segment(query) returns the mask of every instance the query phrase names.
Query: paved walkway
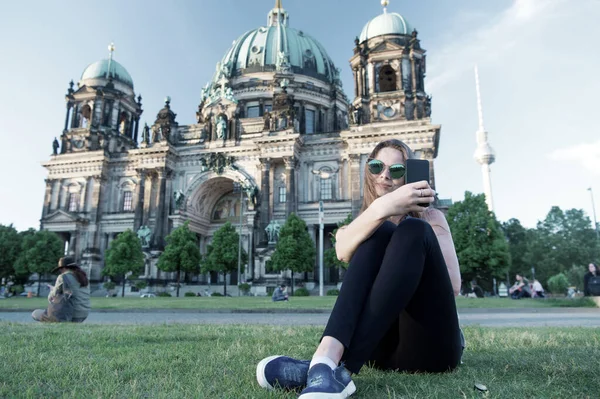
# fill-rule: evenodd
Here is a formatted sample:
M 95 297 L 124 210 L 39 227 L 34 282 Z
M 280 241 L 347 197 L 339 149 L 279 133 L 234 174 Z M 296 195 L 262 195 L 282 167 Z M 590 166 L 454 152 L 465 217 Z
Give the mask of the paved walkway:
M 206 324 L 254 324 L 303 325 L 324 326 L 329 318 L 329 313 L 297 313 L 293 314 L 281 313 L 217 313 L 181 311 L 141 312 L 109 312 L 93 311 L 85 322 L 89 324 L 161 324 L 165 323 Z M 460 317 L 461 325 L 478 325 L 488 327 L 541 327 L 545 326 L 568 327 L 600 327 L 600 309 L 589 309 L 574 308 L 570 309 L 527 309 L 511 310 L 491 309 L 487 311 L 483 309 L 464 309 L 460 311 Z M 33 323 L 30 312 L 0 312 L 0 321 L 24 323 Z

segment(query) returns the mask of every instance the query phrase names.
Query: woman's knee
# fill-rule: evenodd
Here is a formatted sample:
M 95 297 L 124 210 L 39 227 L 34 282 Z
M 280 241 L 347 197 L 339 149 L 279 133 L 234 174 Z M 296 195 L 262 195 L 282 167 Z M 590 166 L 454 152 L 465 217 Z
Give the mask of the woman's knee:
M 432 234 L 435 234 L 430 224 L 426 221 L 422 219 L 416 218 L 409 218 L 404 220 L 396 227 L 392 237 L 392 241 L 401 240 L 424 240 Z

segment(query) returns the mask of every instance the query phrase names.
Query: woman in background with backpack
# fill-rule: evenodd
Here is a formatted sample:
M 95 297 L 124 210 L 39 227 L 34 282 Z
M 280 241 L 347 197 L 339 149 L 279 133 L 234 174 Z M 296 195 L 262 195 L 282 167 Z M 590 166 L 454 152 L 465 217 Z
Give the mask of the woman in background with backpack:
M 50 272 L 53 273 L 60 272 L 54 286 L 50 286 L 51 290 L 48 296 L 49 305 L 48 309 L 37 309 L 33 311 L 32 316 L 34 320 L 42 322 L 82 322 L 87 318 L 90 308 L 90 293 L 88 279 L 86 274 L 75 262 L 74 257 L 64 257 L 59 259 L 58 266 Z
M 589 272 L 584 275 L 584 296 L 600 296 L 600 279 L 597 278 L 600 277 L 600 272 L 598 268 L 593 262 L 588 265 Z M 598 281 L 594 284 L 590 284 L 593 278 Z M 595 285 L 591 290 L 590 285 Z

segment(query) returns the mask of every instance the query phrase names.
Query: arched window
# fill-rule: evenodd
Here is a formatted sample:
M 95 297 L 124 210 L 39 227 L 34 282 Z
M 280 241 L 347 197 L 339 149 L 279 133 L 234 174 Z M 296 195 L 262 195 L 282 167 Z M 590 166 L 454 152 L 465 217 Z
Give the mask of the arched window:
M 396 71 L 389 65 L 384 65 L 379 72 L 379 84 L 380 92 L 388 92 L 397 90 Z
M 124 191 L 123 196 L 123 206 L 122 208 L 124 212 L 128 212 L 133 210 L 133 195 L 132 191 Z
M 333 197 L 332 180 L 333 177 L 331 169 L 327 167 L 319 169 L 319 186 L 320 200 L 332 200 Z
M 128 121 L 128 117 L 126 113 L 125 112 L 121 112 L 119 119 L 118 129 L 119 133 L 125 135 L 127 131 Z

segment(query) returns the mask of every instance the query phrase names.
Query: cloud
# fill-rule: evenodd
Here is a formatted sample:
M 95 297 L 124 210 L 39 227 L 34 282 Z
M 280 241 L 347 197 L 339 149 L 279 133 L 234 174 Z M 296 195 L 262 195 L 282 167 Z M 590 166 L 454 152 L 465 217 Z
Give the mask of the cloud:
M 562 149 L 558 149 L 546 155 L 550 160 L 559 161 L 564 161 L 578 164 L 593 173 L 600 175 L 600 140 L 592 143 L 583 143 Z
M 436 56 L 428 66 L 427 91 L 433 92 L 456 78 L 467 70 L 471 70 L 476 63 L 482 64 L 496 60 L 521 41 L 524 29 L 529 31 L 537 29 L 546 22 L 545 16 L 558 15 L 555 11 L 561 4 L 566 4 L 568 0 L 514 0 L 512 5 L 495 18 L 481 17 L 478 21 L 489 21 L 470 30 L 461 37 L 452 37 L 449 42 L 440 49 L 435 49 Z

